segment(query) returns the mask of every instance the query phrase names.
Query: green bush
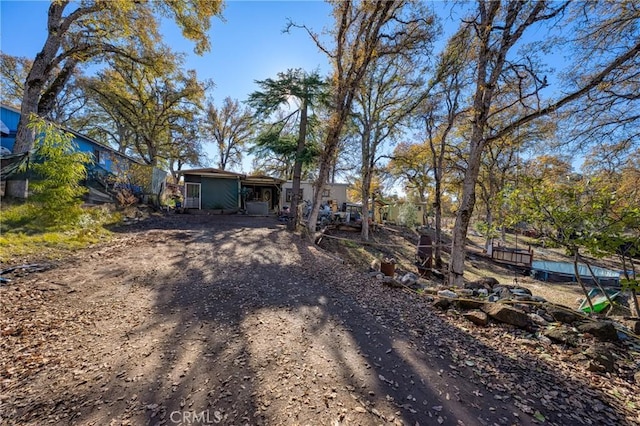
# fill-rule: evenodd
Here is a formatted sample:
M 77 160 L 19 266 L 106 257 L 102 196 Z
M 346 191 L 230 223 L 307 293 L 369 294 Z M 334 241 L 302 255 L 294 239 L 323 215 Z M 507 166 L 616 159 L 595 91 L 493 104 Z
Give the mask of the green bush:
M 49 123 L 38 117 L 34 117 L 29 126 L 36 133 L 35 154 L 29 166 L 34 177 L 30 184 L 30 201 L 41 206 L 35 213 L 38 220 L 42 221 L 44 226 L 67 226 L 75 224 L 82 213 L 82 196 L 87 190 L 81 183 L 86 177 L 86 166 L 91 160 L 91 154 L 78 152 L 73 142 L 73 135 L 63 131 L 53 124 Z
M 34 118 L 30 126 L 37 135 L 35 146 L 36 150 L 28 169 L 32 174 L 30 185 L 30 197 L 26 202 L 18 203 L 3 201 L 0 217 L 0 261 L 9 262 L 26 256 L 55 257 L 62 252 L 82 248 L 108 237 L 109 233 L 103 226 L 119 222 L 121 216 L 104 207 L 90 208 L 82 208 L 82 196 L 86 190 L 81 183 L 86 177 L 86 165 L 91 159 L 91 155 L 77 151 L 73 144 L 72 135 L 39 118 Z
M 489 238 L 494 238 L 499 236 L 500 234 L 498 230 L 495 226 L 489 226 L 487 222 L 483 221 L 478 221 L 475 225 L 476 230 L 484 237 Z

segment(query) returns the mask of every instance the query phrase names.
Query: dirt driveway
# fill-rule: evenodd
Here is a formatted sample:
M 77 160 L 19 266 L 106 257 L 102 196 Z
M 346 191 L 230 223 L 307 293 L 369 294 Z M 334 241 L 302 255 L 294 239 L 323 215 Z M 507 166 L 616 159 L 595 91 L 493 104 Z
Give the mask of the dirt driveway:
M 275 219 L 234 216 L 172 215 L 122 229 L 113 243 L 85 251 L 47 271 L 26 275 L 1 288 L 0 424 L 133 424 L 176 424 L 363 425 L 384 424 L 457 425 L 530 424 L 545 420 L 547 424 L 632 424 L 609 396 L 593 380 L 576 378 L 576 372 L 540 358 L 530 344 L 518 342 L 518 330 L 487 329 L 493 340 L 478 338 L 474 326 L 436 311 L 420 296 L 384 287 L 361 272 L 353 271 L 287 232 Z

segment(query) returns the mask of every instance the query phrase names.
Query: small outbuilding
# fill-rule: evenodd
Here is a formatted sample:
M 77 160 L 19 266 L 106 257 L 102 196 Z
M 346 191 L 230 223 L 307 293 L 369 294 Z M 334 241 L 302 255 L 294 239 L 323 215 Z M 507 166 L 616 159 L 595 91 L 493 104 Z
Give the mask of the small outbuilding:
M 343 205 L 347 202 L 347 192 L 348 184 L 344 183 L 327 183 L 323 185 L 321 200 L 321 204 L 335 205 L 338 210 L 341 210 Z M 293 180 L 288 180 L 282 184 L 282 191 L 280 197 L 280 206 L 290 206 L 293 198 Z M 300 181 L 300 202 L 305 200 L 312 201 L 314 198 L 314 182 L 310 181 Z
M 262 175 L 248 176 L 244 174 L 213 168 L 203 168 L 179 171 L 184 179 L 184 205 L 185 209 L 207 210 L 219 213 L 231 213 L 243 210 L 250 214 L 265 215 L 277 212 L 280 208 L 279 201 L 283 180 Z

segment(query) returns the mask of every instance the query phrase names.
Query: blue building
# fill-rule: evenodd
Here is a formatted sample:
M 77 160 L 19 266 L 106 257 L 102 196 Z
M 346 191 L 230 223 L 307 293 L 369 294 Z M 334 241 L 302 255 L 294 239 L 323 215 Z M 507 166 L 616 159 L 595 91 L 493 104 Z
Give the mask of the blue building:
M 150 167 L 143 162 L 127 155 L 119 152 L 111 147 L 65 127 L 64 130 L 72 134 L 74 143 L 78 151 L 93 154 L 93 163 L 88 168 L 89 179 L 87 185 L 92 192 L 107 190 L 108 182 L 126 173 L 134 165 L 145 167 L 149 167 L 149 173 L 153 175 L 153 186 L 162 185 L 166 173 Z M 0 143 L 3 155 L 12 151 L 20 118 L 20 111 L 12 107 L 0 104 L 0 121 L 1 138 Z M 96 194 L 105 201 L 110 201 L 108 194 Z M 158 193 L 150 187 L 146 192 Z
M 127 164 L 144 164 L 144 163 L 127 155 L 123 154 L 112 148 L 70 129 L 63 129 L 74 135 L 73 140 L 79 151 L 90 153 L 94 156 L 94 164 L 109 173 L 117 174 L 118 170 L 116 166 L 122 163 Z M 20 116 L 20 111 L 9 106 L 4 105 L 0 105 L 0 118 L 2 122 L 2 131 L 1 146 L 11 151 L 15 142 L 16 134 Z

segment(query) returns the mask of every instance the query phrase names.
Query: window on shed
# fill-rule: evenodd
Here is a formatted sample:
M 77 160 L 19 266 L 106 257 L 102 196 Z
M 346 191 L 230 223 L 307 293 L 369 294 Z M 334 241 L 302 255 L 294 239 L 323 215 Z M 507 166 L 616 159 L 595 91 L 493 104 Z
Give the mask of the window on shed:
M 285 202 L 292 202 L 293 194 L 293 189 L 291 188 L 287 188 L 286 191 L 285 198 Z M 299 191 L 299 201 L 302 201 L 304 198 L 303 193 L 304 195 L 304 191 L 302 187 Z

